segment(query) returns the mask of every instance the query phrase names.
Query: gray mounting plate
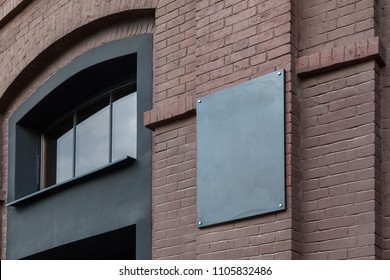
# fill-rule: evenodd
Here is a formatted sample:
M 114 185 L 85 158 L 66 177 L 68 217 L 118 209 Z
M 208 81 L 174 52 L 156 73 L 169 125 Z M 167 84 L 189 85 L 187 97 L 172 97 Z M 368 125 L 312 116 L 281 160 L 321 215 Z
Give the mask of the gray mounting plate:
M 220 91 L 199 99 L 197 105 L 197 200 L 198 226 L 202 227 L 285 209 L 285 124 L 284 87 L 284 71 L 280 70 L 266 75 Z

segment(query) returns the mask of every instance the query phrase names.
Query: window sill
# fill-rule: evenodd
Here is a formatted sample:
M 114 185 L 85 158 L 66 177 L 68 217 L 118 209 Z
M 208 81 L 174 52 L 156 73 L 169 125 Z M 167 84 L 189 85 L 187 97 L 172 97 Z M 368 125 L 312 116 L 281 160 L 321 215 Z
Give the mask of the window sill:
M 6 204 L 7 208 L 9 206 L 16 207 L 24 205 L 40 199 L 49 195 L 50 194 L 55 193 L 64 189 L 75 185 L 85 180 L 97 177 L 107 172 L 121 168 L 122 166 L 129 165 L 135 161 L 135 159 L 130 157 L 126 157 L 124 158 L 108 164 L 97 169 L 95 169 L 89 172 L 71 179 L 51 186 L 28 195 L 13 201 Z

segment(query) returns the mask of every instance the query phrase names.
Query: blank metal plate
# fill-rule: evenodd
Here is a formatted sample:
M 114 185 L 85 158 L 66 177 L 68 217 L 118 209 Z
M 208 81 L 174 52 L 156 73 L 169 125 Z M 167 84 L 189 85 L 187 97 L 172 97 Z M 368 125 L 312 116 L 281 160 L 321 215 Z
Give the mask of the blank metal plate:
M 197 198 L 198 226 L 202 227 L 257 215 L 268 213 L 285 209 L 285 141 L 284 112 L 284 71 L 280 70 L 199 99 L 197 105 Z

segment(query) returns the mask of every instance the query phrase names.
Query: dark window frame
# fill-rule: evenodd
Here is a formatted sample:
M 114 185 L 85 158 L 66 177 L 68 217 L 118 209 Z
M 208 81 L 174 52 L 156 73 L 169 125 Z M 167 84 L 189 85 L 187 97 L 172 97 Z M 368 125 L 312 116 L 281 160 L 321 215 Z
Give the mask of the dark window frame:
M 125 81 L 120 79 L 111 82 L 104 87 L 108 88 L 132 80 L 136 80 L 137 92 L 147 91 L 151 93 L 151 69 L 147 67 L 142 62 L 143 57 L 150 61 L 151 46 L 150 42 L 153 34 L 145 34 L 116 41 L 91 50 L 88 54 L 76 59 L 66 67 L 60 70 L 42 86 L 35 91 L 12 115 L 9 121 L 8 189 L 6 206 L 17 206 L 29 203 L 47 195 L 52 192 L 52 188 L 64 185 L 60 183 L 41 190 L 40 169 L 40 133 L 49 123 L 39 124 L 43 120 L 42 116 L 37 118 L 29 116 L 41 110 L 42 105 L 47 98 L 51 98 L 53 92 L 57 90 L 59 86 L 70 81 L 82 88 L 80 82 L 71 81 L 75 75 L 83 71 L 89 71 L 90 67 L 101 64 L 107 64 L 107 62 L 125 58 L 131 61 L 134 55 L 142 61 L 136 64 L 137 78 L 133 76 L 127 76 Z M 136 104 L 142 104 L 142 108 L 137 106 L 138 113 L 137 127 L 143 126 L 143 112 L 151 109 L 152 103 L 149 96 L 138 95 L 139 100 Z M 67 107 L 66 112 L 81 102 L 88 102 L 90 94 Z M 110 164 L 96 170 L 96 175 L 112 169 Z M 124 158 L 122 163 L 114 162 L 113 166 L 121 166 L 123 162 L 128 163 L 135 162 L 130 158 Z M 91 177 L 91 171 L 85 175 L 73 178 L 76 184 L 83 177 Z M 90 79 L 89 85 L 95 83 L 94 79 Z M 66 181 L 65 185 L 73 185 L 72 182 Z M 125 68 L 129 65 L 129 61 L 125 62 Z M 62 77 L 60 82 L 56 76 Z M 49 108 L 46 104 L 42 108 Z M 64 102 L 64 97 L 59 102 Z M 102 78 L 102 74 L 96 79 Z M 29 157 L 24 156 L 30 153 Z M 54 119 L 48 117 L 44 119 Z M 55 119 L 59 118 L 58 114 Z M 139 128 L 137 128 L 137 136 Z
M 114 100 L 116 94 L 120 94 L 124 91 L 128 91 L 122 96 L 128 96 L 133 94 L 137 95 L 136 80 L 130 80 L 122 83 L 118 85 L 114 85 L 108 89 L 103 90 L 81 102 L 71 110 L 64 114 L 57 120 L 40 132 L 39 163 L 39 190 L 45 189 L 57 185 L 62 185 L 67 182 L 104 169 L 113 164 L 116 166 L 119 161 L 131 162 L 135 160 L 135 156 L 128 155 L 124 155 L 117 159 L 113 159 L 113 105 L 116 100 Z M 78 114 L 84 110 L 94 106 L 100 101 L 105 99 L 109 100 L 107 105 L 109 112 L 109 132 L 108 139 L 109 137 L 108 154 L 108 163 L 100 165 L 99 166 L 88 171 L 77 174 L 76 169 L 76 163 L 77 159 L 76 152 L 77 148 L 76 139 L 76 128 L 79 123 Z M 72 126 L 71 130 L 73 135 L 72 144 L 73 144 L 72 153 L 72 173 L 71 178 L 59 182 L 51 183 L 47 183 L 48 180 L 47 175 L 47 159 L 44 150 L 47 150 L 46 136 L 49 132 L 63 123 L 71 119 L 72 121 Z
M 136 225 L 136 259 L 151 259 L 151 198 L 152 170 L 151 166 L 152 148 L 152 132 L 143 126 L 143 114 L 152 108 L 152 64 L 153 34 L 144 34 L 107 43 L 89 51 L 78 57 L 54 74 L 46 81 L 26 100 L 20 105 L 9 119 L 8 132 L 8 148 L 7 259 L 21 259 L 71 242 L 132 225 Z M 67 102 L 67 110 L 81 100 L 74 101 L 73 87 L 62 95 L 53 94 L 62 84 L 66 84 L 87 89 L 103 76 L 96 76 L 96 67 L 103 65 L 107 74 L 111 76 L 109 85 L 121 82 L 111 73 L 117 65 L 122 68 L 120 73 L 131 73 L 131 62 L 135 55 L 137 61 L 136 65 L 137 81 L 137 161 L 128 158 L 82 176 L 72 181 L 37 191 L 36 186 L 40 182 L 33 182 L 38 178 L 36 169 L 39 133 L 49 122 L 59 116 L 56 111 Z M 82 83 L 76 78 L 84 74 Z M 54 102 L 61 106 L 49 106 Z M 101 83 L 98 88 L 104 88 Z

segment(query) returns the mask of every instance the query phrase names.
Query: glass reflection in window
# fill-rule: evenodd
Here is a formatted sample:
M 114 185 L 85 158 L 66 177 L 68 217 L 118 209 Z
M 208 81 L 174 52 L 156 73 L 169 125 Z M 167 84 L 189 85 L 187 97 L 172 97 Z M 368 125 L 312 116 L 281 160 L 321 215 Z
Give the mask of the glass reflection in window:
M 109 102 L 107 98 L 85 109 L 77 114 L 78 123 L 76 127 L 76 176 L 87 172 L 109 163 L 109 106 L 108 108 Z
M 64 135 L 57 139 L 57 155 L 56 164 L 57 168 L 56 173 L 56 183 L 64 181 L 71 178 L 73 175 L 73 130 L 70 130 L 64 134 Z
M 74 149 L 73 144 L 73 140 L 74 136 L 73 131 L 73 118 L 67 118 L 66 120 L 50 130 L 44 135 L 43 140 L 44 143 L 43 148 L 43 169 L 45 173 L 42 177 L 44 186 L 47 186 L 62 182 L 73 177 L 73 153 Z
M 136 158 L 136 123 L 136 110 L 137 112 L 136 103 L 136 92 L 129 95 L 125 95 L 121 93 L 114 95 L 114 100 L 112 104 L 112 120 L 113 118 L 112 127 L 112 160 L 114 161 L 123 158 L 124 156 L 128 156 Z
M 137 95 L 134 83 L 132 85 L 120 90 L 112 91 L 85 106 L 77 108 L 70 114 L 71 116 L 59 122 L 55 127 L 48 130 L 42 137 L 42 178 L 41 186 L 45 187 L 60 183 L 70 179 L 76 176 L 79 176 L 115 161 L 122 159 L 128 156 L 136 158 L 137 142 Z

